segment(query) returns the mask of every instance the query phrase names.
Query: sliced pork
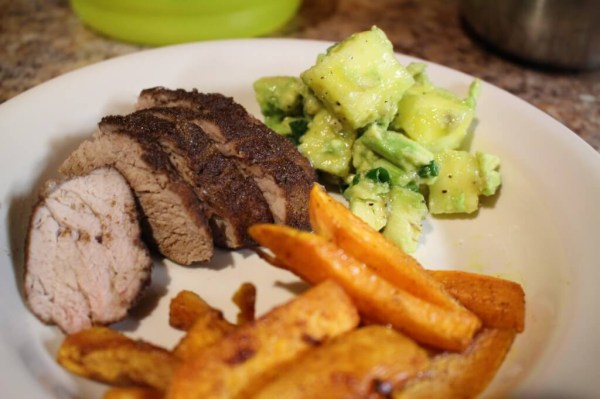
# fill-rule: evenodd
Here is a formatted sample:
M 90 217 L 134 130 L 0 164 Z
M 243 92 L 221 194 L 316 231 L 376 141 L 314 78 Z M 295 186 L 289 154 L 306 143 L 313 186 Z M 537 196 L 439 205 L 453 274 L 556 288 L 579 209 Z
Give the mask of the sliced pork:
M 147 249 L 141 240 L 139 223 L 135 200 L 125 179 L 113 168 L 101 168 L 87 175 L 60 182 L 49 182 L 33 212 L 26 245 L 25 295 L 31 310 L 44 322 L 57 325 L 67 333 L 73 333 L 94 325 L 111 323 L 122 319 L 139 296 L 141 291 L 149 282 L 152 262 Z
M 145 135 L 160 145 L 179 174 L 190 186 L 202 202 L 213 233 L 214 242 L 221 247 L 234 249 L 256 245 L 247 232 L 251 224 L 272 222 L 272 216 L 265 200 L 253 179 L 243 175 L 232 160 L 226 158 L 216 149 L 212 140 L 205 134 L 201 128 L 187 120 L 189 112 L 183 109 L 171 108 L 157 108 L 139 111 L 125 116 L 110 116 L 103 119 L 102 124 L 120 125 L 120 130 L 132 135 Z
M 142 91 L 138 100 L 138 108 L 165 107 L 181 107 L 192 111 L 196 114 L 189 121 L 200 127 L 213 141 L 217 149 L 225 156 L 236 160 L 237 164 L 244 173 L 254 179 L 267 201 L 276 223 L 280 223 L 303 229 L 308 229 L 308 196 L 310 188 L 316 179 L 316 174 L 307 159 L 303 157 L 289 140 L 273 132 L 260 121 L 251 115 L 239 104 L 235 103 L 233 99 L 219 94 L 206 94 L 195 91 L 172 90 L 159 87 Z
M 133 190 L 143 212 L 143 223 L 149 228 L 152 238 L 160 252 L 166 257 L 177 263 L 185 265 L 210 260 L 213 254 L 213 243 L 210 227 L 204 215 L 204 209 L 191 188 L 179 175 L 158 143 L 143 134 L 132 135 L 121 125 L 107 120 L 99 124 L 99 131 L 94 134 L 91 139 L 84 141 L 65 161 L 60 168 L 60 172 L 67 176 L 85 175 L 94 169 L 104 166 L 112 166 L 123 175 Z

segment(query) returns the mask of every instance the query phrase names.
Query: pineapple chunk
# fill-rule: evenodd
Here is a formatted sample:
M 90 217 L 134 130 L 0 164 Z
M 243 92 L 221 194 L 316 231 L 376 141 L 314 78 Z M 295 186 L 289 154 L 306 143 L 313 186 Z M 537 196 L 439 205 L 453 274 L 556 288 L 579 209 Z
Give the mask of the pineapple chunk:
M 467 135 L 475 115 L 476 98 L 480 90 L 480 83 L 477 79 L 471 84 L 468 97 L 463 100 L 450 91 L 433 86 L 425 74 L 424 64 L 412 64 L 407 68 L 414 72 L 416 82 L 405 94 L 400 101 L 398 107 L 398 112 L 391 124 L 393 129 L 405 132 L 407 136 L 423 145 L 432 151 L 437 152 L 447 149 L 458 149 Z
M 440 169 L 438 179 L 429 187 L 429 209 L 432 214 L 463 213 L 471 213 L 477 211 L 479 206 L 480 185 L 479 178 L 478 162 L 474 155 L 464 151 L 446 150 L 435 154 L 435 159 L 438 164 Z
M 314 119 L 310 121 L 307 132 L 300 139 L 300 143 L 298 149 L 311 163 L 314 168 L 328 173 L 332 175 L 344 178 L 349 174 L 352 155 L 352 146 L 356 136 L 356 131 L 347 131 L 336 118 L 324 109 L 315 115 Z
M 323 104 L 346 126 L 353 130 L 361 128 L 375 122 L 386 125 L 392 120 L 397 111 L 398 103 L 405 92 L 414 82 L 412 75 L 397 60 L 393 51 L 393 47 L 383 31 L 374 26 L 371 30 L 357 33 L 329 48 L 327 52 L 319 56 L 315 65 L 301 74 L 301 78 Z

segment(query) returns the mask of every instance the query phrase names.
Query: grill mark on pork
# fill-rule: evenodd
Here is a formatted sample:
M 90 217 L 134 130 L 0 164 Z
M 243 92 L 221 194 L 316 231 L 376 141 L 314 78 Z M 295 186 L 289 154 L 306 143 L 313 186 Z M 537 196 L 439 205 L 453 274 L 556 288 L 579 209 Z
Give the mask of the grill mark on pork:
M 99 129 L 90 139 L 83 142 L 65 161 L 59 169 L 62 174 L 69 177 L 86 174 L 99 167 L 112 166 L 123 175 L 133 190 L 144 214 L 142 224 L 149 228 L 151 237 L 159 251 L 166 257 L 177 263 L 185 265 L 210 260 L 213 254 L 212 235 L 201 204 L 191 189 L 179 176 L 158 144 L 150 138 L 143 135 L 130 135 L 122 132 L 120 126 L 111 124 L 105 121 L 99 124 Z
M 251 224 L 272 222 L 272 216 L 261 192 L 252 179 L 241 174 L 232 160 L 226 158 L 216 149 L 212 140 L 196 125 L 188 122 L 187 111 L 183 109 L 170 108 L 141 110 L 125 116 L 112 116 L 104 118 L 103 122 L 121 126 L 122 131 L 132 135 L 141 134 L 146 135 L 159 144 L 166 153 L 179 174 L 192 188 L 197 196 L 203 201 L 212 230 L 215 243 L 220 246 L 233 249 L 256 245 L 247 232 Z
M 310 188 L 316 180 L 316 174 L 307 159 L 301 155 L 290 141 L 268 129 L 264 124 L 251 115 L 231 98 L 216 93 L 206 94 L 195 91 L 173 90 L 159 87 L 143 90 L 138 100 L 138 108 L 163 107 L 182 107 L 194 111 L 195 115 L 190 121 L 201 127 L 215 143 L 218 150 L 228 157 L 235 158 L 244 173 L 254 178 L 268 203 L 276 223 L 286 224 L 303 229 L 309 229 L 308 214 L 308 196 Z
M 96 324 L 106 324 L 121 320 L 149 282 L 152 262 L 147 249 L 141 240 L 135 200 L 126 181 L 115 169 L 103 168 L 92 171 L 89 175 L 74 178 L 60 182 L 50 181 L 40 195 L 40 199 L 34 209 L 30 222 L 26 245 L 25 292 L 28 304 L 34 314 L 44 322 L 57 325 L 66 333 L 73 333 Z

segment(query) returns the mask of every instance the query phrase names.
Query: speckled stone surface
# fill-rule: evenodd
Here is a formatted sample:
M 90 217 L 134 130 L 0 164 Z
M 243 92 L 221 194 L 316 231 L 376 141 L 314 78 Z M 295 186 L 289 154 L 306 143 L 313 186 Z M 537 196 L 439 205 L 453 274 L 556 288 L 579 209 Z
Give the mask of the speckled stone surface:
M 600 152 L 600 71 L 582 72 L 570 72 L 546 70 L 512 61 L 494 53 L 468 34 L 461 21 L 458 1 L 430 0 L 305 0 L 297 16 L 272 36 L 319 39 L 335 41 L 376 24 L 385 31 L 398 52 L 436 62 L 484 79 L 524 99 L 562 122 Z M 121 43 L 99 35 L 85 27 L 71 11 L 67 0 L 0 0 L 0 102 L 5 101 L 38 84 L 69 71 L 116 56 L 142 50 L 143 46 Z

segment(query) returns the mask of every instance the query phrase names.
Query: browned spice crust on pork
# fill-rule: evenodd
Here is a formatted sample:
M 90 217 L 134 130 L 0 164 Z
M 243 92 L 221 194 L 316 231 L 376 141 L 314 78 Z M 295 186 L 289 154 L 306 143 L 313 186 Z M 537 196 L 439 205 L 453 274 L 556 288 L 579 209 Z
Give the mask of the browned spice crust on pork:
M 123 175 L 133 190 L 143 212 L 143 225 L 149 227 L 152 238 L 160 252 L 166 257 L 177 263 L 185 265 L 210 260 L 213 254 L 213 245 L 211 231 L 205 216 L 203 207 L 191 188 L 176 172 L 162 149 L 150 136 L 126 134 L 120 126 L 104 121 L 99 124 L 99 131 L 94 134 L 92 138 L 83 142 L 65 161 L 60 168 L 60 172 L 66 176 L 84 175 L 96 168 L 104 166 L 112 166 Z
M 216 148 L 212 140 L 196 125 L 188 121 L 190 112 L 184 109 L 172 108 L 153 108 L 135 112 L 125 116 L 113 116 L 105 117 L 102 122 L 121 126 L 123 133 L 143 136 L 161 147 L 180 176 L 187 182 L 204 205 L 205 214 L 210 223 L 215 243 L 220 246 L 233 249 L 255 245 L 247 231 L 252 224 L 272 222 L 272 216 L 264 197 L 252 178 L 243 175 L 238 169 L 234 160 L 226 158 Z
M 274 133 L 260 121 L 251 115 L 231 98 L 215 93 L 205 94 L 197 91 L 173 90 L 158 87 L 142 91 L 138 101 L 139 108 L 161 107 L 182 107 L 193 111 L 197 114 L 191 121 L 203 129 L 215 143 L 218 150 L 228 157 L 236 159 L 244 173 L 254 178 L 268 202 L 276 222 L 303 229 L 309 229 L 308 214 L 308 197 L 311 186 L 316 180 L 316 173 L 306 158 L 300 154 L 294 145 L 287 139 Z

